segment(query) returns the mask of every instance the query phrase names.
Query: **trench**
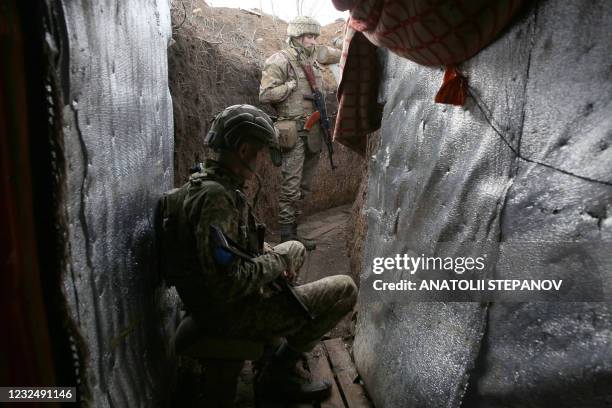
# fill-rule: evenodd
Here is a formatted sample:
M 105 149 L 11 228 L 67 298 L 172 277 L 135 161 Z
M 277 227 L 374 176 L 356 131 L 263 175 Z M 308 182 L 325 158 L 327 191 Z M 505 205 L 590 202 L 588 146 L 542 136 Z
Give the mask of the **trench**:
M 332 171 L 323 152 L 300 221 L 301 234 L 316 240 L 318 248 L 308 254 L 297 283 L 308 283 L 334 274 L 348 275 L 361 287 L 360 302 L 301 362 L 311 376 L 332 379 L 332 396 L 319 404 L 276 404 L 294 407 L 412 407 L 611 406 L 612 350 L 611 264 L 610 181 L 612 66 L 610 55 L 612 7 L 606 1 L 538 2 L 524 9 L 498 39 L 461 65 L 469 80 L 469 99 L 462 108 L 433 103 L 443 70 L 418 64 L 387 51 L 377 50 L 379 91 L 374 103 L 385 102 L 381 131 L 371 135 L 363 156 L 335 142 L 336 170 Z M 202 0 L 169 3 L 140 1 L 120 6 L 99 2 L 46 2 L 29 17 L 25 5 L 16 20 L 33 29 L 24 42 L 39 48 L 26 52 L 29 106 L 18 93 L 2 107 L 15 105 L 31 123 L 30 131 L 6 132 L 19 155 L 2 154 L 19 178 L 2 178 L 22 222 L 8 219 L 11 232 L 27 226 L 25 252 L 11 251 L 25 266 L 22 272 L 15 266 L 7 280 L 20 290 L 17 301 L 28 314 L 9 316 L 15 339 L 10 369 L 21 359 L 30 378 L 57 378 L 75 385 L 84 406 L 207 406 L 210 396 L 202 390 L 213 374 L 208 361 L 174 354 L 173 339 L 181 319 L 180 300 L 160 275 L 155 232 L 156 206 L 162 193 L 185 182 L 192 166 L 211 156 L 202 143 L 213 115 L 230 104 L 249 103 L 275 113 L 257 100 L 260 73 L 266 57 L 284 45 L 285 22 L 251 10 L 211 8 Z M 451 242 L 450 252 L 462 256 L 461 243 L 479 243 L 474 250 L 490 254 L 497 276 L 525 270 L 526 263 L 540 260 L 541 272 L 575 280 L 573 302 L 377 302 L 363 297 L 372 259 L 415 251 L 440 250 L 440 242 Z M 279 170 L 266 163 L 256 168 L 264 181 L 254 212 L 268 227 L 267 242 L 279 242 L 278 215 Z M 239 371 L 235 405 L 253 407 L 253 362 L 247 361 Z M 334 66 L 325 69 L 330 113 L 336 113 Z M 325 25 L 320 41 L 330 43 L 341 31 L 342 22 Z M 518 252 L 511 242 L 554 242 L 540 254 L 535 246 Z M 36 353 L 29 353 L 29 340 L 41 338 Z M 247 185 L 247 195 L 253 198 L 257 185 Z
M 169 66 L 170 88 L 173 97 L 175 130 L 175 185 L 179 186 L 186 180 L 190 167 L 210 156 L 211 152 L 202 147 L 201 137 L 194 138 L 193 134 L 202 135 L 208 130 L 210 116 L 227 106 L 239 103 L 248 103 L 260 107 L 269 113 L 275 114 L 269 105 L 261 105 L 258 100 L 259 79 L 264 60 L 283 46 L 286 24 L 267 15 L 260 16 L 234 9 L 210 8 L 197 1 L 190 11 L 175 4 L 172 9 L 174 43 L 169 49 Z M 299 219 L 300 235 L 317 240 L 317 249 L 308 253 L 298 279 L 298 284 L 308 283 L 332 275 L 350 275 L 358 285 L 359 281 L 358 271 L 361 266 L 361 246 L 366 225 L 360 210 L 365 188 L 365 162 L 362 157 L 339 144 L 334 143 L 334 161 L 338 168 L 331 172 L 325 148 L 321 153 L 309 196 L 302 204 L 303 217 Z M 310 355 L 312 361 L 303 361 L 306 372 L 312 366 L 334 379 L 333 397 L 321 406 L 348 406 L 356 396 L 371 406 L 358 376 L 354 375 L 354 382 L 343 388 L 339 378 L 346 377 L 346 370 L 356 373 L 351 357 L 356 318 L 354 311 L 345 316 Z M 280 173 L 266 161 L 256 169 L 264 181 L 254 209 L 255 215 L 268 226 L 266 241 L 273 244 L 280 241 L 277 222 Z M 184 406 L 195 406 L 206 403 L 207 397 L 200 386 L 207 376 L 206 364 L 194 360 L 180 359 L 178 385 L 174 395 L 175 403 Z M 237 407 L 253 407 L 253 363 L 247 361 L 242 370 L 237 388 Z M 333 115 L 337 109 L 335 90 L 338 85 L 332 71 L 338 67 L 323 67 L 327 94 L 328 111 Z M 343 23 L 336 22 L 324 27 L 319 43 L 329 44 L 338 35 Z M 252 199 L 257 186 L 247 184 L 247 193 Z M 333 362 L 341 358 L 342 364 L 334 366 Z M 357 230 L 362 234 L 355 239 Z M 195 7 L 201 9 L 194 14 Z

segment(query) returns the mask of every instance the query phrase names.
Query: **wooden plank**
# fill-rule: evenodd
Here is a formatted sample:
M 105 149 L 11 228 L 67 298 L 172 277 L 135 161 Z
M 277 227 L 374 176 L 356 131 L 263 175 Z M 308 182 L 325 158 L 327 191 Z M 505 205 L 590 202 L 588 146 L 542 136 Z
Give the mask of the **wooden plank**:
M 320 403 L 320 408 L 345 408 L 345 405 L 343 401 L 337 384 L 328 362 L 325 351 L 322 345 L 318 344 L 313 350 L 308 360 L 308 363 L 313 380 L 320 380 L 327 379 L 332 382 L 332 390 L 330 398 Z
M 362 385 L 356 382 L 359 376 L 352 360 L 341 338 L 337 338 L 324 341 L 324 345 L 327 351 L 331 363 L 332 369 L 337 378 L 342 393 L 349 408 L 372 408 L 373 406 L 367 397 L 365 390 Z
M 358 377 L 357 371 L 345 345 L 341 338 L 335 338 L 322 341 L 330 358 L 333 372 L 336 373 L 345 372 L 347 376 L 352 378 L 352 382 Z

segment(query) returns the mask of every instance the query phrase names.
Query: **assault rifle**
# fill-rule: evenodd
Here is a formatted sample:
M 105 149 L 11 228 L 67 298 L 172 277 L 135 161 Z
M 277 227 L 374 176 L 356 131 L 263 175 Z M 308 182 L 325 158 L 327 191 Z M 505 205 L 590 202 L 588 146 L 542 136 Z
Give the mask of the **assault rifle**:
M 245 262 L 254 263 L 253 258 L 257 256 L 257 255 L 241 247 L 224 234 L 220 228 L 211 224 L 210 227 L 210 240 L 215 244 L 214 251 L 223 251 L 225 255 L 229 256 L 233 255 L 245 261 Z M 281 291 L 287 295 L 290 301 L 292 301 L 303 313 L 308 320 L 314 320 L 314 317 L 308 308 L 297 295 L 291 283 L 282 275 L 272 282 L 272 286 L 276 289 Z M 258 229 L 258 236 L 261 231 L 262 230 Z
M 309 84 L 312 91 L 312 95 L 305 95 L 303 99 L 312 100 L 316 109 L 320 113 L 319 120 L 324 138 L 325 143 L 327 147 L 329 159 L 332 170 L 336 168 L 333 162 L 333 149 L 332 138 L 330 132 L 331 127 L 329 119 L 327 115 L 326 107 L 323 95 L 317 86 L 314 75 L 312 65 L 308 64 L 301 64 Z

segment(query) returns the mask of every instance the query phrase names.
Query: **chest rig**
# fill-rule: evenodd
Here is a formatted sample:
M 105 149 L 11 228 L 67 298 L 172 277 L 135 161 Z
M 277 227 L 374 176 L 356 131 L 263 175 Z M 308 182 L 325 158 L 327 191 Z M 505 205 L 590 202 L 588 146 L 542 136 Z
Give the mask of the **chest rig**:
M 297 86 L 285 100 L 275 105 L 278 116 L 283 119 L 301 119 L 303 120 L 315 111 L 314 103 L 310 100 L 304 99 L 304 96 L 312 94 L 311 88 L 307 80 L 303 69 L 299 62 L 296 53 L 290 50 L 286 49 L 279 52 L 287 59 L 287 80 L 295 79 Z M 319 64 L 312 57 L 304 62 L 312 65 L 316 83 L 319 88 L 323 89 L 323 78 Z

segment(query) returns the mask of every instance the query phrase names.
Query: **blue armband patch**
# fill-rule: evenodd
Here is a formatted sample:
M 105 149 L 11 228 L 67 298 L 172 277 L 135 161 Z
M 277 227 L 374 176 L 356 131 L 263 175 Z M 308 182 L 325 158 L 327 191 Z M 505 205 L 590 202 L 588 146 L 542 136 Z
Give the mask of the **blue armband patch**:
M 235 260 L 236 256 L 232 253 L 224 248 L 220 247 L 215 247 L 213 250 L 213 256 L 216 263 L 221 266 L 227 266 L 231 264 Z

